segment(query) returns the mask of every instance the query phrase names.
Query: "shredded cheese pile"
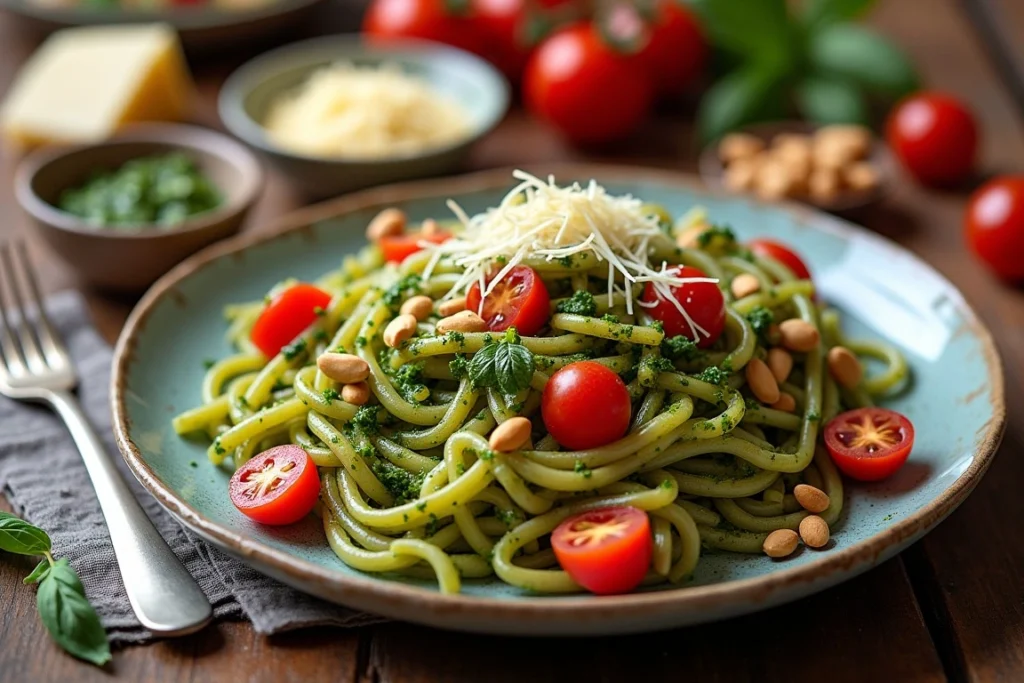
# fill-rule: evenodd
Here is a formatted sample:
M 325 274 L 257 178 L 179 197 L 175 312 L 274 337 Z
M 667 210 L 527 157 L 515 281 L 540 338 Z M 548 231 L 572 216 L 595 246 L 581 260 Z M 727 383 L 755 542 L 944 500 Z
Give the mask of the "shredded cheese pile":
M 712 278 L 681 278 L 674 275 L 663 262 L 655 269 L 649 258 L 651 241 L 662 234 L 657 218 L 644 212 L 641 201 L 631 196 L 612 196 L 593 179 L 584 187 L 577 183 L 560 188 L 551 175 L 546 182 L 518 169 L 513 175 L 520 183 L 505 196 L 499 206 L 470 217 L 451 199 L 447 204 L 465 228 L 461 235 L 440 245 L 424 242 L 420 245 L 434 251 L 423 276 L 428 277 L 441 259 L 447 257 L 464 271 L 446 298 L 462 293 L 478 282 L 485 298 L 515 266 L 525 261 L 541 259 L 550 261 L 587 253 L 607 265 L 607 292 L 610 307 L 615 293 L 624 293 L 627 313 L 633 314 L 633 304 L 650 308 L 658 303 L 635 300 L 649 281 L 660 298 L 671 302 L 686 320 L 695 340 L 710 334 L 692 319 L 670 289 L 688 283 L 718 281 Z
M 316 72 L 295 92 L 283 97 L 272 104 L 264 125 L 270 139 L 285 149 L 312 156 L 327 157 L 381 158 L 407 155 L 455 143 L 471 134 L 468 115 L 460 105 L 432 89 L 426 82 L 406 74 L 395 64 L 378 68 L 339 63 Z

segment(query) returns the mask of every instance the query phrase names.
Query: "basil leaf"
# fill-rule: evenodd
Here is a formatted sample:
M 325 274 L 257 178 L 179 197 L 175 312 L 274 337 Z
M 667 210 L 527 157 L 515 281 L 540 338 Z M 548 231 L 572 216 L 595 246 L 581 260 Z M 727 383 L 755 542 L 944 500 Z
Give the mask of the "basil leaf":
M 804 4 L 803 17 L 805 23 L 812 28 L 832 22 L 856 19 L 868 12 L 875 3 L 875 0 L 807 0 Z
M 710 87 L 701 100 L 698 116 L 698 126 L 701 137 L 705 143 L 713 141 L 732 129 L 755 120 L 765 111 L 764 106 L 776 86 L 776 71 L 762 68 L 744 67 L 729 74 Z
M 9 513 L 0 512 L 0 550 L 4 550 L 12 553 L 24 555 L 39 555 L 51 550 L 51 542 L 45 531 Z
M 868 111 L 863 95 L 856 87 L 849 83 L 838 79 L 825 79 L 817 77 L 808 77 L 798 84 L 795 91 L 795 96 L 799 109 L 805 117 L 819 124 L 851 123 L 868 124 Z
M 37 583 L 44 579 L 50 567 L 48 559 L 45 559 L 40 562 L 30 574 L 23 579 L 23 584 Z
M 914 67 L 905 54 L 881 36 L 864 28 L 848 24 L 836 24 L 813 34 L 808 41 L 808 62 L 814 71 L 821 74 L 843 78 L 860 86 L 870 93 L 894 99 L 917 89 L 919 80 Z
M 744 56 L 757 58 L 772 57 L 777 58 L 791 53 L 796 43 L 788 17 L 785 0 L 703 0 L 697 7 L 703 16 L 705 25 L 715 45 Z
M 533 355 L 524 345 L 506 342 L 501 342 L 486 346 L 474 355 L 469 366 L 470 378 L 475 386 L 495 388 L 505 394 L 514 394 L 528 386 L 532 378 L 534 368 Z
M 51 636 L 61 647 L 74 656 L 97 665 L 104 665 L 111 657 L 106 634 L 95 611 L 84 595 L 84 590 L 78 576 L 65 559 L 59 559 L 40 582 L 37 597 L 37 604 L 41 619 Z

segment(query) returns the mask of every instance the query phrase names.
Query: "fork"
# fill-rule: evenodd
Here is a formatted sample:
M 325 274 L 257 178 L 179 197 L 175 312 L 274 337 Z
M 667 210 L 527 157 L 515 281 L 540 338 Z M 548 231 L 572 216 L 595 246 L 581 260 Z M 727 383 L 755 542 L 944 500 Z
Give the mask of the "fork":
M 19 241 L 16 249 L 7 244 L 0 245 L 0 394 L 15 400 L 44 403 L 50 406 L 65 423 L 81 454 L 101 507 L 130 604 L 143 626 L 152 632 L 164 636 L 185 635 L 201 628 L 211 619 L 212 611 L 209 601 L 157 531 L 132 493 L 85 416 L 73 391 L 79 383 L 70 356 L 46 315 L 24 243 Z M 5 290 L 12 309 L 17 311 L 17 319 L 4 306 Z M 28 300 L 37 311 L 33 319 L 29 315 Z M 19 285 L 18 270 L 25 287 Z

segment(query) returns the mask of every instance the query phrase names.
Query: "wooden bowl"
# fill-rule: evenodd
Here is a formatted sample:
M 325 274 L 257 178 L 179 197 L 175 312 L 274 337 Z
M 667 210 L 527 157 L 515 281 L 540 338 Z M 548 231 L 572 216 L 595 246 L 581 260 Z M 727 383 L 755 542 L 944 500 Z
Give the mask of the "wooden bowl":
M 210 244 L 238 232 L 263 184 L 262 170 L 256 158 L 242 145 L 221 134 L 197 127 L 176 125 L 144 125 L 128 129 L 122 134 L 103 143 L 66 148 L 38 149 L 23 160 L 16 172 L 15 191 L 18 202 L 50 247 L 68 263 L 85 282 L 102 289 L 130 292 L 139 292 L 189 255 Z M 98 169 L 114 169 L 133 158 L 176 151 L 186 153 L 223 193 L 224 201 L 217 209 L 195 216 L 174 227 L 142 226 L 130 228 L 96 227 L 56 207 L 63 190 L 81 185 Z
M 806 195 L 788 197 L 784 199 L 799 201 L 833 213 L 849 212 L 879 201 L 894 181 L 895 174 L 893 157 L 885 144 L 878 137 L 873 137 L 871 150 L 865 160 L 873 165 L 879 174 L 879 183 L 873 190 L 863 191 L 845 190 L 832 202 L 819 202 Z M 810 135 L 823 126 L 800 121 L 782 121 L 752 125 L 737 131 L 758 137 L 768 145 L 775 136 L 784 133 L 793 133 Z M 725 167 L 719 158 L 718 149 L 719 140 L 702 149 L 699 160 L 699 171 L 702 178 L 708 185 L 717 189 L 727 190 L 723 182 Z

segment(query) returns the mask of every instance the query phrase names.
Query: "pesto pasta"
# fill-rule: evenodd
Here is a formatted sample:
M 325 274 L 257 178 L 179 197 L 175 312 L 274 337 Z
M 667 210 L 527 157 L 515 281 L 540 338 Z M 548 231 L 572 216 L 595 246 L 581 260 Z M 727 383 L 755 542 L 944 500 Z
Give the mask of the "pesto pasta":
M 344 564 L 364 572 L 433 575 L 442 592 L 457 593 L 463 580 L 491 576 L 530 592 L 567 593 L 582 589 L 560 566 L 549 537 L 561 522 L 583 511 L 624 504 L 646 511 L 652 525 L 653 555 L 644 584 L 685 582 L 705 552 L 760 553 L 770 532 L 797 528 L 808 514 L 793 493 L 803 483 L 827 494 L 828 506 L 817 514 L 830 526 L 839 520 L 844 498 L 842 479 L 819 440 L 821 426 L 843 409 L 868 405 L 902 385 L 908 366 L 898 351 L 877 341 L 845 341 L 837 313 L 814 302 L 813 286 L 776 261 L 755 256 L 735 240 L 730 230 L 705 224 L 696 242 L 678 246 L 664 208 L 629 204 L 653 226 L 638 246 L 616 247 L 613 233 L 604 234 L 626 272 L 598 250 L 563 253 L 551 248 L 507 248 L 466 265 L 470 252 L 458 246 L 479 219 L 461 215 L 450 247 L 428 247 L 396 263 L 384 262 L 380 245 L 372 244 L 314 282 L 329 298 L 308 328 L 271 358 L 253 346 L 251 330 L 266 305 L 259 301 L 228 307 L 228 336 L 238 353 L 213 363 L 197 391 L 202 403 L 174 418 L 174 427 L 180 434 L 199 433 L 210 439 L 209 460 L 231 472 L 258 453 L 279 444 L 298 444 L 318 467 L 321 489 L 317 510 L 330 546 Z M 629 393 L 630 415 L 627 433 L 607 444 L 578 450 L 564 449 L 545 427 L 541 398 L 554 373 L 581 360 L 591 360 L 618 374 Z M 435 311 L 455 308 L 474 282 L 487 286 L 480 274 L 519 264 L 532 268 L 549 295 L 547 319 L 537 332 L 444 330 L 450 318 Z M 670 335 L 643 300 L 644 268 L 627 270 L 638 253 L 662 276 L 674 265 L 698 267 L 721 293 L 726 308 L 723 331 L 713 344 L 704 344 L 700 333 Z M 747 366 L 769 362 L 787 321 L 800 321 L 821 340 L 804 352 L 786 352 L 792 367 L 776 378 L 778 399 L 768 406 L 753 385 L 760 377 Z M 882 367 L 852 386 L 840 386 L 828 368 L 829 350 L 840 345 Z M 358 357 L 369 371 L 364 395 L 329 377 L 317 360 L 329 353 Z M 494 449 L 493 436 L 502 424 L 519 417 L 530 420 L 530 437 L 511 450 Z M 432 303 L 399 340 L 388 335 L 409 299 L 426 296 Z M 531 185 L 510 193 L 507 206 L 536 202 L 542 191 Z M 739 277 L 757 285 L 749 294 L 733 285 Z M 674 233 L 692 235 L 693 214 Z

